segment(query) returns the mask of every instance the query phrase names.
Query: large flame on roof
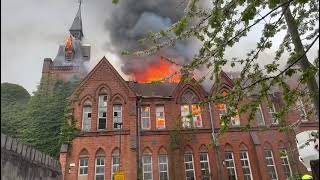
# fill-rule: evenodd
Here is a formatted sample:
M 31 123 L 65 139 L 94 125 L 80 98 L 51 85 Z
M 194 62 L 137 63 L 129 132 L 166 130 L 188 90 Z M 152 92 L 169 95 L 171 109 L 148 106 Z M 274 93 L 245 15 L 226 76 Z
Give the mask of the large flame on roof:
M 181 78 L 180 69 L 181 67 L 177 65 L 170 62 L 163 57 L 162 56 L 158 62 L 158 63 L 153 64 L 148 67 L 145 71 L 135 72 L 132 74 L 133 78 L 134 79 L 139 83 L 148 83 L 155 82 L 159 81 L 164 82 L 179 83 Z
M 72 51 L 73 47 L 73 40 L 71 35 L 67 38 L 66 43 L 66 49 L 68 52 Z

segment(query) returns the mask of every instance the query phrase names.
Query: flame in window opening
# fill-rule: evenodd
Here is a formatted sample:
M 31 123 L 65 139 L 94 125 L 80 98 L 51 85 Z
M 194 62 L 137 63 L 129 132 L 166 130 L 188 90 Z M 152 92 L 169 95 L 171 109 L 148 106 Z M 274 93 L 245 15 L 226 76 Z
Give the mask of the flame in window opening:
M 71 35 L 67 38 L 66 43 L 66 48 L 67 52 L 72 52 L 73 46 L 73 40 Z

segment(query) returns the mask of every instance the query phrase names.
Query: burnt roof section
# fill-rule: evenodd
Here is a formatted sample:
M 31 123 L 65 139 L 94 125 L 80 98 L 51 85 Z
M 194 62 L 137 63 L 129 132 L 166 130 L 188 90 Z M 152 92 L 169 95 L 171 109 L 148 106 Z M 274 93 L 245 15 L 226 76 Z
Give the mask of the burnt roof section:
M 137 95 L 145 97 L 171 97 L 172 94 L 174 90 L 178 85 L 177 83 L 139 83 L 131 81 L 127 81 L 128 84 L 131 89 L 136 92 Z

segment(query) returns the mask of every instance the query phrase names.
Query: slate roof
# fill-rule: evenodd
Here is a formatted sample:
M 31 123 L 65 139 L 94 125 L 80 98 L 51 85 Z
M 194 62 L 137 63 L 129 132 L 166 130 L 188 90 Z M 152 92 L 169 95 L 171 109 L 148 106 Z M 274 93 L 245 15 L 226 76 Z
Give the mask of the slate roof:
M 177 86 L 179 84 L 175 83 L 139 83 L 131 81 L 127 81 L 128 84 L 131 89 L 136 92 L 137 95 L 145 97 L 171 97 L 174 90 Z

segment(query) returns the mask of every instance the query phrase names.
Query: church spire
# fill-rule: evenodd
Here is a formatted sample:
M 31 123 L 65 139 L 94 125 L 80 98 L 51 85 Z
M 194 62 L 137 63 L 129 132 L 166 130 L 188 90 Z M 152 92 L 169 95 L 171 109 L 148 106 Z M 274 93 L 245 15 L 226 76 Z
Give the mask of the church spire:
M 74 17 L 74 21 L 73 21 L 72 25 L 69 30 L 72 36 L 77 39 L 81 40 L 83 36 L 82 24 L 81 13 L 81 0 L 79 0 L 79 8 L 75 18 Z

